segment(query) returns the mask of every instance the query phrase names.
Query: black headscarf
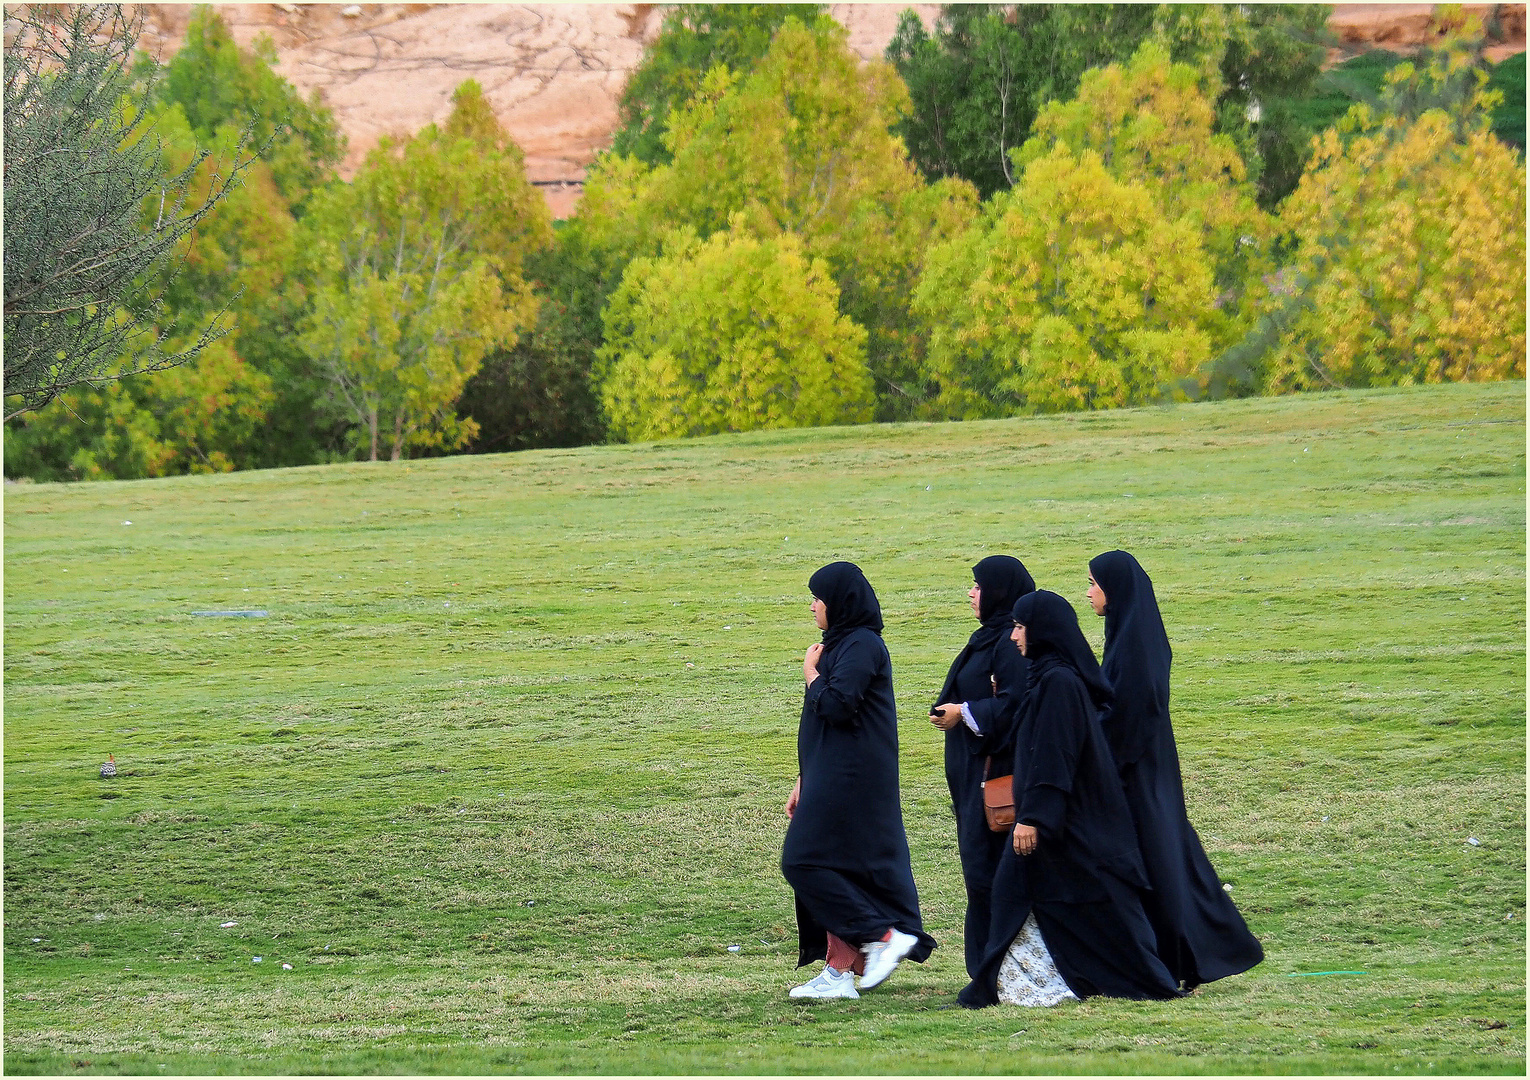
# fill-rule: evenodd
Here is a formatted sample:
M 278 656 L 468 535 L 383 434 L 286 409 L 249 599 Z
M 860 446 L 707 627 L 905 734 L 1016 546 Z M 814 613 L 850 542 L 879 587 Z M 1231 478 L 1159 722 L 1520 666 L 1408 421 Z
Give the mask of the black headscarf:
M 830 649 L 852 631 L 864 627 L 880 634 L 884 626 L 877 597 L 859 567 L 852 563 L 841 561 L 826 565 L 811 575 L 809 589 L 813 596 L 824 602 L 827 610 L 827 627 L 821 636 L 825 649 Z
M 980 588 L 979 618 L 985 628 L 991 626 L 1007 628 L 1010 624 L 1010 612 L 1014 603 L 1019 597 L 1035 590 L 1034 580 L 1020 560 L 1008 555 L 992 555 L 983 559 L 972 568 L 974 580 Z
M 1066 664 L 1080 676 L 1096 706 L 1102 706 L 1111 701 L 1111 694 L 1091 647 L 1080 629 L 1075 611 L 1065 598 L 1053 592 L 1041 590 L 1022 596 L 1012 608 L 1012 620 L 1026 627 L 1026 655 L 1029 660 L 1028 687 L 1035 685 L 1045 673 L 1058 664 Z
M 974 580 L 980 588 L 979 613 L 981 624 L 952 664 L 940 693 L 932 707 L 960 700 L 956 687 L 958 675 L 971 656 L 976 653 L 990 654 L 1008 635 L 1013 624 L 1010 613 L 1014 600 L 1035 590 L 1034 580 L 1019 559 L 1005 555 L 995 555 L 984 558 L 972 568 Z M 1017 694 L 1025 688 L 1017 685 L 1014 689 Z
M 1167 721 L 1169 701 L 1169 681 L 1172 653 L 1150 579 L 1133 555 L 1119 549 L 1097 555 L 1088 566 L 1106 598 L 1103 674 L 1113 688 L 1118 688 L 1106 727 L 1119 762 L 1135 761 L 1140 755 L 1142 742 L 1153 737 L 1157 726 Z

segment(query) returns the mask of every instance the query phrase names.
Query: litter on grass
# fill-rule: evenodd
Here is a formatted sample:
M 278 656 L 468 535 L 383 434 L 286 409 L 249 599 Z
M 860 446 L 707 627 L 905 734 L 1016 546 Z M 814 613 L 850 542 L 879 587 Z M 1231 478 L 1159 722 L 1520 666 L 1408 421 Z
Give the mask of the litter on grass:
M 1299 973 L 1289 973 L 1289 977 L 1325 976 L 1332 975 L 1363 975 L 1369 973 L 1366 971 L 1337 970 L 1333 971 L 1326 971 Z
M 293 966 L 289 963 L 283 963 L 281 967 L 285 970 L 293 970 Z
M 251 962 L 257 964 L 262 963 L 264 959 L 260 956 L 253 956 Z
M 1481 842 L 1477 838 L 1473 837 L 1469 837 L 1466 842 L 1472 846 L 1481 846 Z
M 731 945 L 727 947 L 727 951 L 737 953 L 741 951 L 741 946 L 735 945 Z
M 239 924 L 235 921 L 229 921 L 220 924 L 220 928 L 231 928 L 236 926 Z

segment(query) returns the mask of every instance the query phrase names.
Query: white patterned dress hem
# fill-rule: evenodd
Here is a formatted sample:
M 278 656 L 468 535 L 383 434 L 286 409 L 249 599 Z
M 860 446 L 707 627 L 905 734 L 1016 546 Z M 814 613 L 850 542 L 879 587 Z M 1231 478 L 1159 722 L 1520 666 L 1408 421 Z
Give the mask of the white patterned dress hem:
M 1001 962 L 997 983 L 998 996 L 1001 1003 L 1031 1007 L 1051 1007 L 1068 1000 L 1078 1000 L 1061 976 L 1042 937 L 1033 914 L 1030 914 Z

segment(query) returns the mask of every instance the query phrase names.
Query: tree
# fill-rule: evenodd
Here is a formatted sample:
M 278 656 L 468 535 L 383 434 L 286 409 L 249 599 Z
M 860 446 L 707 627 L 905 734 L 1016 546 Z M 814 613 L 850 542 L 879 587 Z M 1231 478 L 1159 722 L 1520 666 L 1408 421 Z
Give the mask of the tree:
M 192 16 L 182 46 L 166 66 L 156 90 L 161 101 L 180 105 L 193 132 L 207 142 L 225 125 L 249 131 L 254 142 L 264 147 L 261 159 L 269 167 L 274 184 L 296 217 L 301 218 L 311 191 L 329 182 L 344 152 L 345 139 L 331 112 L 321 104 L 317 89 L 306 102 L 292 85 L 273 70 L 276 59 L 275 45 L 267 34 L 257 38 L 251 52 L 240 49 L 216 8 L 201 5 Z
M 245 468 L 260 464 L 264 442 L 261 429 L 274 396 L 275 380 L 244 356 L 247 322 L 181 365 L 100 383 L 76 384 L 43 408 L 11 419 L 7 427 L 6 464 L 7 474 L 57 480 L 144 477 Z M 244 175 L 244 182 L 220 201 L 219 210 L 182 241 L 182 252 L 162 287 L 160 302 L 173 321 L 192 326 L 226 307 L 243 316 L 279 292 L 292 254 L 294 224 L 264 162 L 256 161 Z M 163 175 L 176 176 L 190 168 L 189 198 L 200 199 L 217 180 L 178 104 L 162 107 L 153 122 L 160 141 Z M 241 133 L 226 125 L 213 138 L 214 155 L 232 153 Z M 171 337 L 172 350 L 189 343 Z
M 177 176 L 164 177 L 161 152 L 146 106 L 153 89 L 131 79 L 128 64 L 141 20 L 116 6 L 29 5 L 10 14 L 18 23 L 5 48 L 4 155 L 5 244 L 4 371 L 7 418 L 44 406 L 70 387 L 181 364 L 229 330 L 216 315 L 197 335 L 162 323 L 162 289 L 187 236 L 232 189 L 250 163 L 241 144 L 199 200 L 189 194 L 205 152 Z
M 840 310 L 868 331 L 868 362 L 879 390 L 878 418 L 910 415 L 925 395 L 914 328 L 907 315 L 908 299 L 928 248 L 969 221 L 976 201 L 969 185 L 957 180 L 926 186 L 891 129 L 906 104 L 905 87 L 886 63 L 861 64 L 845 43 L 845 30 L 826 16 L 810 27 L 790 18 L 780 28 L 766 57 L 742 77 L 714 67 L 684 111 L 673 116 L 666 138 L 673 163 L 649 167 L 631 158 L 608 156 L 592 169 L 579 212 L 579 232 L 597 256 L 605 280 L 615 279 L 633 258 L 657 256 L 670 229 L 692 227 L 702 239 L 729 228 L 769 241 L 788 233 L 799 238 L 808 257 L 824 259 L 838 287 Z
M 226 471 L 253 466 L 260 428 L 273 394 L 272 380 L 237 356 L 228 336 L 201 350 L 191 362 L 161 371 L 74 388 L 44 407 L 9 422 L 4 447 L 6 475 L 45 481 L 121 479 Z
M 1168 220 L 1183 221 L 1200 234 L 1202 245 L 1213 261 L 1221 311 L 1234 311 L 1244 298 L 1248 283 L 1266 270 L 1273 223 L 1258 207 L 1234 139 L 1216 131 L 1216 71 L 1171 61 L 1165 44 L 1150 40 L 1127 62 L 1085 72 L 1074 101 L 1047 103 L 1034 123 L 1032 137 L 1014 156 L 1021 168 L 1062 144 L 1075 154 L 1092 149 L 1115 179 L 1142 185 Z
M 536 302 L 522 272 L 527 254 L 548 244 L 552 230 L 544 201 L 525 178 L 522 154 L 494 122 L 477 83 L 469 79 L 454 94 L 454 110 L 444 129 L 432 124 L 408 140 L 382 139 L 353 181 L 318 194 L 303 224 L 314 294 L 313 313 L 305 322 L 301 345 L 330 378 L 336 398 L 362 428 L 370 460 L 376 460 L 385 436 L 395 461 L 413 447 L 456 448 L 472 437 L 477 424 L 455 416 L 453 405 L 485 355 L 496 346 L 510 345 L 535 316 Z
M 912 108 L 899 127 L 915 162 L 928 177 L 960 177 L 973 183 L 984 198 L 1013 185 L 1009 151 L 1024 144 L 1039 108 L 1051 99 L 1071 97 L 1085 69 L 1128 58 L 1153 29 L 1154 6 L 1125 4 L 1030 4 L 995 6 L 972 4 L 945 6 L 931 36 L 912 12 L 905 13 L 885 54 L 909 86 Z
M 960 237 L 933 251 L 915 299 L 915 310 L 931 322 L 930 367 L 940 384 L 940 411 L 953 418 L 977 418 L 1029 412 L 1122 406 L 1176 396 L 1212 354 L 1215 291 L 1212 265 L 1191 218 L 1169 219 L 1141 180 L 1116 180 L 1094 149 L 1075 153 L 1062 143 L 1026 164 L 1016 189 L 995 195 L 981 220 Z
M 1488 130 L 1495 96 L 1482 90 L 1486 75 L 1477 59 L 1477 29 L 1448 9 L 1442 16 L 1443 39 L 1419 64 L 1403 61 L 1390 71 L 1380 112 L 1360 103 L 1317 141 L 1312 165 L 1280 214 L 1297 243 L 1297 258 L 1273 281 L 1266 307 L 1262 385 L 1268 391 L 1525 377 L 1525 182 L 1523 164 Z
M 669 9 L 660 33 L 629 78 L 618 105 L 623 126 L 615 133 L 612 152 L 651 164 L 668 162 L 671 156 L 663 141 L 671 115 L 681 109 L 696 93 L 709 70 L 719 66 L 732 73 L 742 73 L 767 52 L 774 33 L 789 16 L 810 23 L 824 10 L 821 4 L 766 4 L 680 4 Z
M 985 197 L 1014 183 L 1008 152 L 1028 139 L 1034 119 L 1048 102 L 1072 99 L 1086 70 L 1126 61 L 1147 41 L 1159 41 L 1175 62 L 1188 63 L 1206 76 L 1221 76 L 1215 108 L 1217 132 L 1234 138 L 1249 176 L 1259 184 L 1261 206 L 1273 206 L 1295 183 L 1311 131 L 1293 119 L 1291 103 L 1310 93 L 1324 60 L 1329 8 L 1321 5 L 1109 4 L 1022 4 L 1018 5 L 947 5 L 931 35 L 911 12 L 905 14 L 886 53 L 910 87 L 912 109 L 900 128 L 915 161 L 928 176 L 960 176 L 973 182 Z
M 497 348 L 485 356 L 477 373 L 470 379 L 457 403 L 458 416 L 475 420 L 480 429 L 469 448 L 469 453 L 501 452 L 536 447 L 585 445 L 602 441 L 606 430 L 600 404 L 591 380 L 592 361 L 601 343 L 600 300 L 604 293 L 591 282 L 591 270 L 566 227 L 556 231 L 553 246 L 529 254 L 525 272 L 539 300 L 536 320 L 511 346 Z
M 663 256 L 634 260 L 605 312 L 603 395 L 614 435 L 627 441 L 732 431 L 864 421 L 870 418 L 871 384 L 864 362 L 865 331 L 837 311 L 837 292 L 824 260 L 806 258 L 801 241 L 789 234 L 765 241 L 731 228 L 701 242 L 691 232 L 673 236 Z

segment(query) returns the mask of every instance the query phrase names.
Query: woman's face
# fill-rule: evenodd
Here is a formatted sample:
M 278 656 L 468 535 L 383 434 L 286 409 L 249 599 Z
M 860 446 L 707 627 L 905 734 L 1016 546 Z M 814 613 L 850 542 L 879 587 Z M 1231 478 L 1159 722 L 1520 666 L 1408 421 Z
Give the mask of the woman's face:
M 981 619 L 981 586 L 975 582 L 968 594 L 969 599 L 974 616 Z
M 1022 624 L 1016 623 L 1011 633 L 1010 638 L 1016 645 L 1022 655 L 1027 655 L 1026 636 L 1026 627 Z
M 812 601 L 810 608 L 817 628 L 821 630 L 826 630 L 828 626 L 827 617 L 827 608 L 824 602 L 815 596 Z
M 1086 596 L 1091 607 L 1097 616 L 1103 616 L 1106 611 L 1107 597 L 1090 572 L 1088 576 L 1089 585 Z

